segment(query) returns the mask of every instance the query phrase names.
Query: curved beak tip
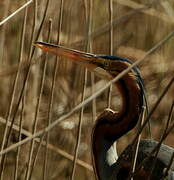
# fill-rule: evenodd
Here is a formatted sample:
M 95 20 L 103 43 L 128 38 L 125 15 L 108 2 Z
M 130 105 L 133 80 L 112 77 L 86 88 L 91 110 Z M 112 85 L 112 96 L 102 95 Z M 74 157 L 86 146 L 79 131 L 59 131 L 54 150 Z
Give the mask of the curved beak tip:
M 38 47 L 40 46 L 40 43 L 39 42 L 35 42 L 34 41 L 33 46 Z
M 43 42 L 42 42 L 37 41 L 33 43 L 33 47 L 34 46 L 41 49 L 45 51 L 48 51 L 51 46 L 51 45 L 48 44 Z

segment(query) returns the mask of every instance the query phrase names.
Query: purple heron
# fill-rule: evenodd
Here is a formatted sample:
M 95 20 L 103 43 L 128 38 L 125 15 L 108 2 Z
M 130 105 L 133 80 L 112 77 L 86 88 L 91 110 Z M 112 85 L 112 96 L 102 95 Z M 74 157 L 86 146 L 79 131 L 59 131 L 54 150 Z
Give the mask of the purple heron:
M 147 105 L 145 97 L 144 85 L 139 71 L 137 67 L 135 67 L 115 83 L 119 90 L 122 98 L 122 107 L 120 111 L 116 113 L 110 109 L 105 109 L 103 113 L 98 117 L 93 130 L 92 139 L 92 143 L 93 165 L 95 170 L 96 178 L 99 180 L 124 180 L 128 178 L 132 166 L 133 149 L 131 145 L 130 145 L 123 151 L 119 157 L 118 156 L 113 146 L 114 142 L 136 126 L 143 107 Z M 74 62 L 83 66 L 96 73 L 103 78 L 111 79 L 130 66 L 133 63 L 128 59 L 116 56 L 96 55 L 75 50 L 66 48 L 61 46 L 37 41 L 35 45 L 45 51 L 61 56 L 67 57 Z M 174 180 L 174 161 L 172 164 L 168 173 L 165 173 L 174 151 L 174 149 L 168 146 L 162 144 L 157 156 L 152 156 L 145 161 L 142 167 L 136 173 L 133 178 L 137 180 L 142 179 L 158 180 L 166 178 L 172 180 Z M 137 167 L 151 152 L 157 145 L 157 141 L 150 139 L 145 139 L 140 141 L 137 159 Z M 154 159 L 156 162 L 153 168 L 152 166 Z

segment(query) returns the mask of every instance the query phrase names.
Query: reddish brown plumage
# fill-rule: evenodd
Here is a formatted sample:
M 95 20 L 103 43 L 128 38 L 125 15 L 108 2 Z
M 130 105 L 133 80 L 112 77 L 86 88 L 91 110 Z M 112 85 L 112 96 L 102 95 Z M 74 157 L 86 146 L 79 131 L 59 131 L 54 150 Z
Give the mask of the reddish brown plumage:
M 118 113 L 106 110 L 97 118 L 96 124 L 93 131 L 92 139 L 93 145 L 92 144 L 94 158 L 94 162 L 96 171 L 96 174 L 100 174 L 100 170 L 98 166 L 100 155 L 99 155 L 103 147 L 102 140 L 103 137 L 113 142 L 117 140 L 119 138 L 124 134 L 133 128 L 136 124 L 138 120 L 141 109 L 142 104 L 141 93 L 141 89 L 138 84 L 134 75 L 130 72 L 117 82 L 116 85 L 117 86 L 122 98 L 122 107 L 120 111 Z M 110 74 L 114 77 L 120 72 L 127 68 L 129 65 L 128 63 L 119 61 L 119 62 L 112 63 L 112 67 L 114 71 Z

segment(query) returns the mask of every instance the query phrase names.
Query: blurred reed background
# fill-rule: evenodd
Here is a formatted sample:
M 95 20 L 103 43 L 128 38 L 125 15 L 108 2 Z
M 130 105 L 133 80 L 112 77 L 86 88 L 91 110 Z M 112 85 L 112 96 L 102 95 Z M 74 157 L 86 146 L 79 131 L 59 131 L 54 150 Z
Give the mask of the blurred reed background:
M 0 0 L 0 7 L 0 127 L 0 143 L 1 147 L 0 162 L 0 179 L 15 180 L 29 179 L 60 180 L 68 179 L 83 180 L 95 179 L 92 167 L 90 150 L 91 132 L 95 119 L 106 107 L 110 106 L 115 110 L 119 109 L 121 103 L 117 90 L 113 87 L 112 92 L 108 89 L 77 112 L 71 113 L 74 108 L 82 101 L 104 86 L 107 82 L 64 58 L 44 53 L 32 45 L 36 40 L 49 42 L 84 51 L 99 54 L 109 54 L 127 57 L 134 61 L 142 59 L 151 48 L 158 47 L 155 51 L 149 54 L 139 66 L 143 76 L 150 110 L 157 101 L 174 74 L 174 40 L 173 36 L 174 24 L 174 0 L 109 0 L 105 1 L 99 0 L 40 0 L 20 1 Z M 164 97 L 151 117 L 152 137 L 158 141 L 163 133 L 173 101 L 174 88 L 171 87 Z M 137 128 L 119 140 L 118 147 L 120 153 L 135 135 Z M 173 130 L 163 142 L 174 147 Z M 150 137 L 146 127 L 142 134 L 142 138 Z M 52 128 L 46 133 L 41 131 L 50 124 Z M 33 141 L 32 134 L 39 135 Z M 64 117 L 70 112 L 70 116 Z

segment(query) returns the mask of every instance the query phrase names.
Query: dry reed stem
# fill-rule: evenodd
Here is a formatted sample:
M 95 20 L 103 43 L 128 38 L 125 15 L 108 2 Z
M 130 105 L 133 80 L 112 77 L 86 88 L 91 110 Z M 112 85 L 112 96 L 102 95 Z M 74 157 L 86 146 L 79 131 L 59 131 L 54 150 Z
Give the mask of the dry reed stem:
M 55 59 L 56 60 L 55 65 L 55 67 L 53 77 L 51 88 L 51 94 L 49 103 L 48 112 L 48 126 L 50 125 L 52 117 L 52 111 L 54 100 L 54 95 L 55 91 L 56 79 L 58 70 L 59 60 L 57 55 Z M 50 134 L 49 131 L 46 135 L 46 139 L 45 156 L 44 161 L 43 176 L 43 180 L 46 180 L 47 179 L 47 175 L 48 159 L 48 147 L 50 138 Z M 57 44 L 61 43 L 60 42 L 60 33 L 62 30 L 63 14 L 64 0 L 61 0 L 60 4 L 60 8 L 59 19 L 57 30 Z
M 6 131 L 8 131 L 8 127 L 7 125 L 10 120 L 12 114 L 12 110 L 16 94 L 17 90 L 17 85 L 19 78 L 19 73 L 21 72 L 17 71 L 16 76 L 14 82 L 12 93 L 11 101 L 9 107 L 9 109 L 7 115 L 7 119 L 5 128 L 4 133 L 4 134 L 1 146 L 1 151 L 5 148 L 3 147 L 7 147 L 9 142 L 10 134 L 11 136 L 12 127 L 10 127 L 9 132 Z M 24 39 L 26 27 L 26 22 L 28 7 L 26 6 L 27 8 L 25 9 L 23 23 L 22 31 L 21 35 L 21 39 L 20 44 L 21 44 L 19 56 L 19 68 L 17 69 L 20 69 L 21 62 L 22 62 L 24 46 Z M 1 170 L 0 173 L 0 179 L 4 178 L 3 177 L 3 171 L 5 167 L 6 155 L 4 157 L 0 157 Z M 11 124 L 11 126 L 12 126 L 14 122 L 14 119 Z
M 165 173 L 164 171 L 164 176 L 162 177 L 166 177 L 167 176 L 170 169 L 174 160 L 174 151 L 171 157 L 170 161 L 167 167 Z
M 21 36 L 21 43 L 20 52 L 20 56 L 19 61 L 20 65 L 18 69 L 18 74 L 19 72 L 19 70 L 22 64 L 23 60 L 24 43 L 24 41 L 26 30 L 26 24 L 28 12 L 28 7 L 26 8 L 25 9 L 23 22 L 23 26 Z M 24 99 L 26 98 L 24 98 L 22 103 L 22 107 L 20 120 L 19 125 L 20 123 L 20 127 L 18 139 L 20 142 L 21 138 L 21 132 L 23 121 L 24 104 Z M 20 152 L 20 146 L 17 150 L 16 161 L 15 166 L 15 170 L 14 179 L 17 179 L 18 177 L 18 164 Z
M 43 91 L 45 80 L 47 64 L 48 63 L 47 60 L 47 52 L 46 55 L 44 59 L 44 65 L 41 77 L 41 80 L 39 96 L 37 100 L 35 116 L 33 125 L 33 129 L 32 133 L 34 134 L 36 131 L 37 126 L 38 122 L 38 117 L 41 104 L 42 97 L 43 95 Z M 34 147 L 34 140 L 32 140 L 30 148 L 29 157 L 27 165 L 26 178 L 26 180 L 29 180 L 30 178 L 30 176 L 31 172 L 30 172 L 32 168 L 32 159 Z M 49 21 L 48 37 L 47 39 L 48 43 L 50 41 L 50 37 L 52 30 L 52 21 Z M 34 166 L 34 163 L 33 164 Z
M 88 22 L 88 26 L 87 37 L 88 37 L 87 42 L 87 52 L 92 53 L 92 39 L 90 35 L 92 32 L 92 28 L 93 20 L 92 22 L 93 12 L 93 1 L 91 0 L 89 2 L 89 9 L 87 3 L 87 2 L 88 1 L 84 0 L 85 14 L 86 21 Z M 94 121 L 96 117 L 97 110 L 96 105 L 96 99 L 95 97 L 92 101 L 92 120 Z M 95 89 L 95 76 L 93 72 L 91 72 L 91 93 L 89 94 L 93 94 Z M 89 92 L 88 94 L 88 88 L 86 93 L 88 97 Z
M 97 113 L 96 110 L 97 112 L 96 108 L 97 110 L 96 105 L 96 99 L 95 97 L 92 101 L 92 120 L 94 121 L 95 120 L 97 115 L 95 114 Z M 91 72 L 91 94 L 94 94 L 95 90 L 95 84 L 94 86 L 95 81 L 95 77 L 93 72 Z
M 109 0 L 109 17 L 110 27 L 109 40 L 109 44 L 110 48 L 109 46 L 110 54 L 111 55 L 113 55 L 113 30 L 114 30 L 112 25 L 113 19 L 113 0 Z M 107 107 L 110 108 L 111 104 L 112 90 L 112 83 L 108 90 L 108 102 Z
M 25 99 L 25 95 L 22 100 L 22 106 L 21 104 L 22 108 L 20 118 L 19 126 L 18 129 L 19 129 L 18 136 L 18 142 L 21 141 L 22 137 L 22 131 L 23 121 L 24 111 Z M 20 153 L 21 147 L 19 147 L 17 148 L 16 159 L 15 168 L 14 179 L 17 180 L 18 178 L 18 174 L 19 160 Z M 13 126 L 12 128 L 14 129 Z
M 1 41 L 0 42 L 0 55 L 1 63 L 3 63 L 5 46 L 4 47 L 6 38 L 5 34 L 7 29 L 7 28 L 6 24 L 4 24 L 0 34 Z M 8 16 L 9 9 L 10 5 L 10 0 L 6 0 L 6 5 L 4 11 L 3 18 L 1 19 L 3 19 L 7 16 Z
M 38 143 L 38 147 L 37 147 L 35 155 L 33 159 L 33 164 L 32 162 L 31 169 L 29 174 L 29 178 L 27 179 L 31 180 L 31 179 L 34 169 L 37 159 L 37 158 L 39 154 L 39 152 L 41 148 L 43 141 L 43 140 L 45 136 L 45 134 L 43 134 L 40 139 L 40 142 Z
M 76 142 L 75 149 L 74 159 L 73 164 L 72 171 L 70 179 L 73 180 L 75 175 L 75 171 L 76 165 L 78 154 L 80 142 L 81 136 L 82 123 L 83 119 L 84 107 L 82 107 L 80 111 L 79 123 L 78 126 Z M 88 25 L 88 35 L 91 31 L 92 27 L 91 28 L 92 24 L 92 1 L 89 1 L 89 8 L 87 8 L 87 5 L 85 10 L 87 16 L 88 13 L 88 17 L 86 17 L 86 18 Z M 87 72 L 88 72 L 86 68 L 85 69 L 84 74 L 83 85 L 81 101 L 82 103 L 85 99 L 86 92 L 87 80 Z M 86 46 L 86 51 L 91 50 L 91 48 L 90 43 L 91 43 L 90 39 L 87 39 Z
M 32 52 L 31 49 L 32 51 L 32 46 L 34 38 L 34 34 L 36 26 L 37 16 L 36 17 L 37 13 L 36 14 L 37 10 L 37 0 L 35 0 L 34 7 L 35 5 L 34 18 L 32 32 L 31 38 L 29 57 L 29 67 L 27 71 L 26 75 L 24 79 L 24 82 L 22 86 L 24 86 L 21 89 L 21 93 L 20 93 L 18 101 L 14 111 L 14 115 L 12 119 L 12 124 L 14 123 L 18 110 L 20 103 L 24 94 L 25 89 L 27 85 L 28 80 L 31 69 L 32 59 L 34 52 L 34 48 Z M 41 29 L 43 25 L 43 23 L 45 19 L 46 13 L 48 8 L 49 0 L 47 1 L 47 5 L 45 9 L 44 14 L 41 25 L 40 26 L 40 32 L 39 30 L 36 37 L 38 37 L 40 33 Z M 12 126 L 11 126 L 9 130 L 9 132 L 7 136 L 7 140 L 6 147 L 8 144 L 8 142 L 11 134 Z M 5 157 L 4 159 L 2 164 L 4 164 L 5 160 Z M 20 64 L 19 65 L 20 67 Z M 2 175 L 1 176 L 2 178 Z
M 44 163 L 43 166 L 44 164 L 43 173 L 43 179 L 46 179 L 47 165 L 47 153 L 49 141 L 49 135 L 47 132 L 46 137 L 46 141 L 45 150 L 45 155 L 43 159 L 44 159 Z M 44 140 L 43 139 L 45 136 L 44 134 L 41 138 L 38 148 L 37 152 L 33 161 L 33 165 L 31 170 L 29 179 L 31 179 L 32 171 L 33 173 L 35 162 L 36 164 L 37 155 L 39 152 L 40 147 L 41 149 L 42 142 L 40 142 Z M 49 104 L 48 120 L 48 125 L 50 124 L 51 118 L 51 113 L 52 107 L 51 109 Z M 50 19 L 49 22 L 49 31 L 48 36 L 52 35 L 51 34 L 52 28 L 52 19 Z M 47 62 L 47 53 L 45 59 Z M 49 38 L 51 37 L 48 37 L 48 42 L 50 41 Z
M 32 60 L 35 51 L 35 47 L 32 46 L 34 42 L 38 40 L 41 33 L 41 31 L 43 27 L 43 25 L 45 21 L 48 11 L 48 7 L 49 7 L 50 0 L 47 0 L 46 3 L 45 9 L 44 10 L 43 17 L 41 21 L 41 23 L 35 37 L 33 35 L 32 37 L 36 39 L 32 39 L 31 42 L 31 47 L 33 47 L 33 50 L 31 54 L 30 53 L 30 57 Z M 37 19 L 37 15 L 35 12 L 35 19 Z M 37 6 L 35 10 L 37 13 Z M 36 22 L 36 21 L 37 20 L 33 21 Z
M 129 179 L 133 180 L 132 175 L 134 173 L 136 166 L 137 159 L 138 155 L 139 145 L 141 138 L 141 134 L 140 134 L 135 145 L 134 146 L 135 151 L 133 156 L 132 167 L 132 168 L 129 174 Z M 141 113 L 140 121 L 140 125 L 141 127 L 143 123 L 145 118 L 146 111 L 146 107 L 144 106 L 143 105 L 143 109 Z
M 34 17 L 32 31 L 30 45 L 29 53 L 28 57 L 29 63 L 29 68 L 27 69 L 26 76 L 24 78 L 24 82 L 22 86 L 18 101 L 14 111 L 14 115 L 12 119 L 13 122 L 17 114 L 20 103 L 24 94 L 25 89 L 26 89 L 29 77 L 30 74 L 32 61 L 35 49 L 35 47 L 34 49 L 32 45 L 35 38 L 35 40 L 37 40 L 40 34 L 41 30 L 43 26 L 43 24 L 45 21 L 46 16 L 48 8 L 49 2 L 49 0 L 47 0 L 46 5 L 44 12 L 44 13 L 41 23 L 39 27 L 39 29 L 35 37 L 35 33 L 37 22 L 37 0 L 34 0 L 35 4 L 34 2 Z
M 10 15 L 0 22 L 0 26 L 1 26 L 13 17 L 22 10 L 30 5 L 33 1 L 34 0 L 29 0 L 29 1 L 24 4 L 24 5 L 19 8 L 14 12 Z
M 7 141 L 6 146 L 8 146 L 8 142 L 11 134 L 12 128 L 12 126 L 14 123 L 18 110 L 20 104 L 24 94 L 25 88 L 26 87 L 29 76 L 29 75 L 31 68 L 30 63 L 31 65 L 31 57 L 29 61 L 29 66 L 28 70 L 26 74 L 26 77 L 24 79 L 24 83 L 23 83 L 21 91 L 19 97 L 17 104 L 14 111 L 14 117 L 13 115 L 11 124 L 7 138 Z M 30 39 L 33 39 L 34 32 L 36 23 L 35 20 L 36 22 L 36 18 L 34 18 L 34 22 L 33 29 L 32 38 Z M 35 4 L 34 2 L 35 7 L 36 7 L 36 3 Z M 35 0 L 35 2 L 37 1 Z M 34 9 L 36 10 L 36 8 Z M 30 49 L 31 51 L 31 48 Z M 19 65 L 20 67 L 20 64 Z
M 74 178 L 76 165 L 78 154 L 80 142 L 81 136 L 82 122 L 83 118 L 84 106 L 83 106 L 80 111 L 79 123 L 78 125 L 77 136 L 75 150 L 74 158 L 73 163 L 71 178 L 69 179 L 73 180 Z M 86 89 L 87 81 L 87 69 L 85 69 L 84 75 L 84 79 L 83 86 L 82 95 L 81 102 L 83 102 L 85 98 Z

